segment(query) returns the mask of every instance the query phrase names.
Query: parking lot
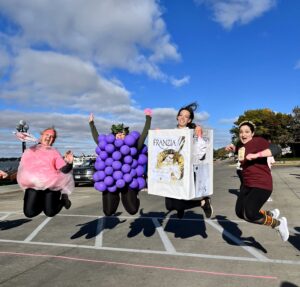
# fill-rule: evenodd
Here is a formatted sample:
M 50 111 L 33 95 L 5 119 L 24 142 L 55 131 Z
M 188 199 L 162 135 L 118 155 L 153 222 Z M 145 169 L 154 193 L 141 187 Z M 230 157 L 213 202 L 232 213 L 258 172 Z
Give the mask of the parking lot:
M 140 192 L 141 206 L 139 213 L 134 216 L 128 215 L 121 204 L 115 217 L 105 217 L 101 209 L 101 194 L 89 186 L 79 186 L 71 196 L 72 206 L 70 210 L 64 210 L 54 218 L 47 218 L 44 214 L 30 220 L 23 216 L 22 209 L 22 192 L 18 191 L 0 194 L 0 260 L 1 264 L 0 277 L 0 286 L 170 286 L 300 286 L 300 230 L 299 217 L 300 189 L 299 185 L 300 175 L 300 168 L 295 166 L 285 167 L 277 167 L 273 169 L 274 190 L 271 201 L 266 203 L 267 209 L 280 208 L 282 215 L 287 216 L 290 232 L 289 242 L 282 242 L 278 234 L 271 228 L 247 223 L 238 219 L 233 211 L 239 184 L 238 179 L 235 175 L 235 167 L 216 162 L 214 166 L 214 194 L 212 198 L 214 213 L 213 219 L 205 219 L 201 208 L 187 211 L 184 218 L 179 220 L 174 212 L 167 213 L 164 206 L 164 201 L 162 197 L 148 195 L 146 190 Z

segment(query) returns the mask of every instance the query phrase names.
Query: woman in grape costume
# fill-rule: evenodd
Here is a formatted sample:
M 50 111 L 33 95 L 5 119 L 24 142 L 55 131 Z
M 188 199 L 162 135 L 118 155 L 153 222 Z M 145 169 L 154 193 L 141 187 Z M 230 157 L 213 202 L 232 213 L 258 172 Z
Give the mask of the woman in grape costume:
M 134 136 L 138 140 L 136 146 L 131 146 L 129 156 L 124 156 L 125 151 L 122 156 L 123 166 L 117 167 L 120 162 L 117 156 L 121 154 L 119 151 L 113 152 L 114 145 L 122 144 L 129 136 L 129 128 L 124 126 L 123 124 L 113 125 L 111 129 L 112 134 L 108 135 L 99 135 L 99 134 L 94 123 L 94 118 L 93 114 L 90 114 L 89 123 L 92 135 L 97 147 L 96 151 L 99 155 L 95 164 L 95 168 L 99 171 L 94 174 L 95 186 L 96 189 L 102 192 L 103 213 L 107 216 L 115 214 L 119 204 L 121 194 L 121 200 L 124 207 L 127 212 L 132 215 L 136 214 L 139 210 L 140 202 L 138 195 L 139 190 L 146 186 L 145 178 L 139 176 L 138 180 L 132 179 L 137 170 L 133 168 L 129 171 L 125 171 L 129 166 L 133 166 L 133 162 L 126 163 L 126 160 L 132 161 L 132 159 L 130 155 L 142 153 L 143 164 L 146 164 L 147 157 L 145 155 L 147 146 L 143 145 L 151 125 L 151 120 L 152 112 L 149 108 L 145 110 L 146 120 L 141 136 L 138 132 L 131 132 L 130 135 Z M 111 143 L 104 146 L 105 150 L 112 153 L 112 157 L 106 158 L 105 152 L 101 152 L 99 147 L 105 141 L 105 137 Z M 142 176 L 143 172 L 140 167 L 137 172 Z M 125 150 L 129 147 L 125 145 L 120 148 Z M 98 159 L 104 154 L 105 156 L 99 162 Z M 115 181 L 114 185 L 109 181 Z M 105 161 L 106 167 L 103 166 Z

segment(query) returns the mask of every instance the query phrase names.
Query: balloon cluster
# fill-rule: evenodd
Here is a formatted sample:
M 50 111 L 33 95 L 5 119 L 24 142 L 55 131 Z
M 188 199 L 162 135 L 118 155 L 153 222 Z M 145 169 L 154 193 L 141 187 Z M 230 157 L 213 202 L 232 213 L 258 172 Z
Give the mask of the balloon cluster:
M 98 154 L 95 164 L 96 171 L 93 176 L 95 182 L 94 186 L 97 190 L 102 192 L 104 191 L 115 192 L 118 188 L 122 188 L 126 185 L 133 189 L 139 190 L 145 187 L 146 183 L 143 176 L 145 171 L 144 167 L 147 162 L 147 145 L 143 146 L 142 150 L 138 152 L 137 147 L 137 143 L 141 133 L 134 131 L 125 136 L 124 140 L 115 138 L 113 134 L 104 135 L 104 134 L 99 135 L 98 140 L 98 145 L 95 152 Z

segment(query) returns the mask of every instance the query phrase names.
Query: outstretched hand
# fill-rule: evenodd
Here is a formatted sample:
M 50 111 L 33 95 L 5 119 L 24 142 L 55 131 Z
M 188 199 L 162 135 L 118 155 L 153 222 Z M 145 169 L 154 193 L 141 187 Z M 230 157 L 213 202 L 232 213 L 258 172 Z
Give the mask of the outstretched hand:
M 152 117 L 152 110 L 150 108 L 146 108 L 144 111 L 144 114 L 149 116 Z
M 89 119 L 89 123 L 94 121 L 94 117 L 93 113 L 90 113 Z
M 64 160 L 68 163 L 70 164 L 73 163 L 74 157 L 73 152 L 72 154 L 72 150 L 71 152 L 70 150 L 66 152 L 64 156 Z
M 0 171 L 0 180 L 1 178 L 5 178 L 9 175 L 7 173 L 1 170 Z
M 235 146 L 234 144 L 230 144 L 226 146 L 225 149 L 227 151 L 231 151 L 235 152 L 236 147 Z
M 195 128 L 195 132 L 194 130 L 196 136 L 199 138 L 201 138 L 203 134 L 203 131 L 201 126 L 197 125 Z

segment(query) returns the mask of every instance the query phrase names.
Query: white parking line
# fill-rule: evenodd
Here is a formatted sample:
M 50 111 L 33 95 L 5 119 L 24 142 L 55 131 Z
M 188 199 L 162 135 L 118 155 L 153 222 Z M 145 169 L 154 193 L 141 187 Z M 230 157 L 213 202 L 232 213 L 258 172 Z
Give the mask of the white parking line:
M 103 236 L 104 228 L 105 218 L 103 217 L 99 217 L 97 224 L 96 232 L 95 245 L 96 248 L 101 248 L 103 243 Z
M 32 233 L 24 240 L 26 242 L 30 242 L 46 225 L 52 218 L 53 217 L 47 217 Z
M 214 259 L 225 260 L 231 260 L 253 262 L 265 262 L 279 264 L 300 265 L 300 261 L 288 260 L 269 259 L 265 260 L 261 260 L 256 258 L 250 257 L 227 256 L 217 255 L 199 254 L 179 252 L 172 253 L 165 251 L 150 250 L 136 249 L 118 248 L 106 247 L 96 248 L 93 246 L 86 245 L 66 244 L 47 242 L 36 242 L 32 241 L 28 242 L 13 240 L 0 239 L 0 242 L 12 243 L 27 244 L 37 245 L 62 247 L 79 248 L 87 249 L 102 250 L 114 251 L 123 252 L 137 253 L 154 254 L 165 255 L 176 256 L 180 256 L 200 258 Z
M 162 227 L 156 218 L 152 218 L 152 222 L 153 222 L 157 231 L 167 252 L 172 254 L 177 252 L 176 251 L 176 250 L 167 236 Z
M 0 218 L 1 221 L 4 220 L 12 214 L 10 212 L 8 213 L 5 215 L 4 215 L 1 217 Z

